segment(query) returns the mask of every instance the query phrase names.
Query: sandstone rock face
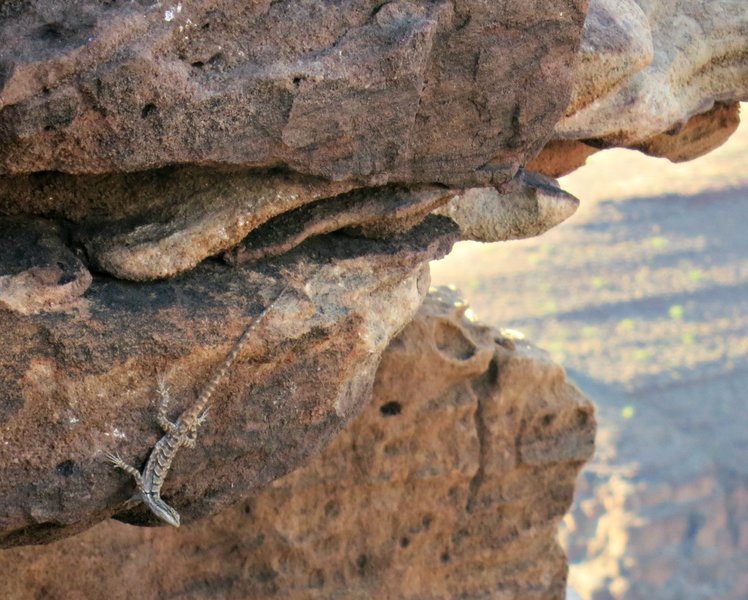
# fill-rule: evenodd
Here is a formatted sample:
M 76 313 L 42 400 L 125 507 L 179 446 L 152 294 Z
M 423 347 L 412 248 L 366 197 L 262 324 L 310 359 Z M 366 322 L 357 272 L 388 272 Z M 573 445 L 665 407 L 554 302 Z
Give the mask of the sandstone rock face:
M 492 188 L 468 190 L 447 210 L 437 211 L 460 191 L 435 185 L 387 186 L 354 189 L 352 182 L 331 182 L 318 178 L 271 171 L 236 171 L 183 167 L 154 170 L 147 173 L 76 176 L 52 173 L 0 177 L 0 213 L 17 219 L 34 215 L 43 217 L 38 224 L 28 218 L 29 228 L 55 225 L 61 231 L 58 244 L 76 249 L 92 270 L 132 281 L 148 281 L 167 278 L 192 269 L 204 259 L 221 254 L 232 264 L 255 261 L 287 252 L 310 237 L 342 229 L 355 236 L 382 239 L 402 235 L 435 211 L 458 221 L 463 238 L 495 241 L 538 235 L 572 215 L 579 201 L 562 191 L 555 181 L 523 171 L 512 183 L 515 190 L 503 196 Z M 44 294 L 37 303 L 44 304 Z M 55 219 L 43 218 L 51 213 Z
M 470 0 L 444 2 L 359 0 L 333 5 L 323 1 L 246 2 L 206 0 L 172 5 L 142 2 L 104 5 L 90 0 L 67 4 L 48 2 L 6 5 L 0 14 L 0 174 L 56 170 L 71 173 L 101 173 L 152 169 L 170 164 L 227 165 L 261 168 L 285 166 L 296 172 L 337 180 L 351 179 L 380 184 L 388 181 L 486 185 L 506 181 L 543 143 L 568 104 L 571 78 L 586 8 L 585 0 L 543 0 L 530 4 L 516 0 L 501 4 Z
M 545 0 L 530 7 L 519 1 L 499 6 L 471 0 L 456 3 L 358 0 L 333 7 L 324 1 L 255 3 L 205 0 L 191 3 L 102 5 L 93 1 L 64 6 L 54 2 L 6 5 L 0 14 L 0 215 L 65 219 L 66 244 L 83 257 L 89 270 L 133 281 L 161 280 L 189 271 L 205 259 L 226 253 L 229 261 L 250 261 L 286 252 L 309 236 L 345 228 L 367 238 L 398 235 L 422 221 L 430 212 L 471 185 L 519 186 L 513 179 L 523 163 L 543 145 L 566 105 L 586 7 L 586 0 Z M 491 220 L 537 222 L 536 206 L 513 207 L 514 196 L 503 203 L 509 216 L 491 215 Z M 485 207 L 461 207 L 460 214 L 474 221 L 487 215 Z M 463 227 L 463 236 L 484 236 L 486 232 Z M 265 225 L 239 252 L 238 242 Z M 29 302 L 47 306 L 46 290 Z M 24 282 L 23 290 L 40 287 Z
M 495 595 L 516 600 L 563 600 L 565 593 L 565 558 L 556 541 L 556 525 L 571 503 L 576 473 L 592 452 L 595 424 L 592 406 L 547 355 L 520 338 L 468 321 L 453 291 L 431 293 L 415 320 L 389 345 L 377 373 L 373 400 L 318 458 L 218 515 L 182 528 L 151 531 L 105 522 L 82 535 L 42 547 L 13 549 L 0 553 L 0 573 L 15 575 L 0 577 L 0 595 L 21 600 L 37 597 L 42 589 L 48 598 L 63 598 L 73 590 L 83 598 L 92 593 L 114 598 L 136 597 L 237 598 L 475 598 Z M 182 481 L 189 486 L 210 475 L 198 470 Z
M 64 243 L 64 232 L 59 225 L 49 220 L 21 218 L 0 218 L 0 256 L 4 257 L 0 264 L 0 310 L 10 310 L 26 315 L 47 311 L 69 310 L 84 303 L 80 298 L 88 289 L 92 280 L 91 274 L 81 261 Z
M 748 6 L 745 2 L 683 0 L 644 2 L 640 0 L 591 0 L 584 26 L 571 99 L 565 115 L 555 126 L 553 138 L 527 166 L 548 176 L 560 177 L 582 166 L 588 156 L 599 149 L 617 146 L 632 148 L 654 156 L 662 156 L 676 162 L 694 159 L 721 145 L 737 128 L 739 101 L 748 99 L 748 56 L 745 49 L 748 35 Z
M 579 200 L 560 189 L 556 181 L 537 174 L 523 173 L 519 178 L 520 185 L 514 193 L 500 194 L 495 188 L 472 188 L 452 199 L 445 206 L 438 208 L 433 212 L 449 217 L 458 224 L 462 238 L 484 242 L 492 242 L 526 238 L 540 235 L 573 215 L 579 204 Z
M 745 50 L 748 31 L 748 6 L 743 2 L 681 0 L 650 2 L 638 0 L 592 0 L 584 28 L 572 99 L 565 116 L 556 124 L 554 137 L 566 140 L 594 140 L 603 147 L 614 146 L 640 147 L 645 153 L 648 148 L 647 140 L 668 131 L 677 132 L 693 117 L 710 110 L 716 103 L 723 102 L 733 105 L 736 101 L 748 98 L 748 58 Z M 695 147 L 691 153 L 681 149 L 679 160 L 696 157 L 704 151 Z
M 226 410 L 206 434 L 202 448 L 173 473 L 166 494 L 189 522 L 288 472 L 320 449 L 367 402 L 375 367 L 388 340 L 410 320 L 426 290 L 427 261 L 445 253 L 459 233 L 455 223 L 432 213 L 470 185 L 504 186 L 512 194 L 533 180 L 527 202 L 500 204 L 509 219 L 477 202 L 460 206 L 460 224 L 490 213 L 493 238 L 537 233 L 572 212 L 575 202 L 549 183 L 522 174 L 519 167 L 542 146 L 567 104 L 586 5 L 585 0 L 543 0 L 539 3 L 429 2 L 358 0 L 333 7 L 324 1 L 255 3 L 207 0 L 175 5 L 100 2 L 4 4 L 0 14 L 0 217 L 22 225 L 7 238 L 24 252 L 0 257 L 0 329 L 8 332 L 0 368 L 4 384 L 0 415 L 0 544 L 9 545 L 48 541 L 83 529 L 111 515 L 136 523 L 152 522 L 145 510 L 117 511 L 133 485 L 103 461 L 104 452 L 117 450 L 126 461 L 140 465 L 160 432 L 155 427 L 152 386 L 160 370 L 184 408 L 246 325 L 287 281 L 291 292 L 274 310 L 218 398 Z M 485 235 L 474 222 L 462 235 Z M 183 476 L 203 471 L 191 484 Z
M 109 450 L 140 466 L 160 434 L 155 418 L 155 373 L 164 372 L 178 411 L 193 399 L 249 321 L 288 283 L 289 292 L 267 317 L 214 401 L 216 406 L 195 450 L 180 452 L 163 494 L 181 513 L 187 530 L 156 534 L 110 522 L 39 552 L 20 549 L 0 555 L 8 573 L 35 561 L 45 580 L 0 580 L 9 597 L 98 593 L 103 586 L 119 594 L 123 572 L 133 584 L 126 595 L 262 597 L 477 597 L 495 594 L 523 600 L 562 598 L 565 586 L 565 559 L 555 540 L 555 526 L 570 503 L 576 471 L 591 452 L 594 422 L 591 406 L 544 355 L 519 339 L 467 322 L 451 298 L 433 299 L 384 356 L 369 405 L 376 367 L 389 340 L 412 319 L 429 285 L 426 262 L 445 253 L 458 236 L 489 241 L 537 235 L 572 214 L 578 201 L 523 166 L 560 176 L 597 149 L 620 144 L 683 161 L 722 143 L 737 121 L 736 100 L 746 97 L 745 7 L 728 2 L 597 0 L 582 32 L 586 0 L 349 2 L 200 0 L 188 3 L 42 2 L 0 5 L 0 211 L 4 253 L 0 257 L 0 331 L 4 331 L 0 378 L 0 546 L 51 542 L 112 517 L 141 526 L 155 523 L 144 507 L 124 510 L 133 482 L 104 460 Z M 75 569 L 83 556 L 92 567 L 90 574 Z M 363 418 L 339 433 L 365 407 Z
M 129 463 L 140 465 L 161 433 L 155 422 L 155 373 L 163 373 L 175 401 L 171 409 L 178 413 L 192 402 L 247 324 L 287 282 L 291 287 L 265 320 L 214 400 L 215 406 L 197 449 L 180 454 L 164 490 L 187 522 L 212 513 L 292 469 L 320 449 L 368 402 L 376 365 L 390 338 L 412 318 L 429 286 L 427 260 L 443 255 L 457 236 L 455 225 L 440 216 L 431 218 L 395 242 L 370 241 L 338 235 L 312 241 L 277 260 L 255 264 L 251 270 L 208 261 L 179 278 L 146 286 L 96 276 L 82 301 L 68 312 L 44 312 L 24 316 L 12 311 L 0 311 L 3 351 L 0 368 L 3 385 L 0 417 L 0 542 L 3 546 L 44 541 L 69 535 L 117 513 L 118 506 L 133 493 L 133 483 L 106 463 L 104 452 L 117 450 Z M 140 507 L 117 517 L 135 523 L 152 523 L 152 516 Z

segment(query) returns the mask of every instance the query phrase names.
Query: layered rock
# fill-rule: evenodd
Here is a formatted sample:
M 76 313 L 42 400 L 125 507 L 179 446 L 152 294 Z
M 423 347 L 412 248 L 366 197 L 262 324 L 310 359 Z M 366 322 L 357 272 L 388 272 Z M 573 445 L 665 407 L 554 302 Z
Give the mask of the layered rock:
M 125 547 L 150 556 L 134 580 L 178 594 L 264 594 L 402 596 L 501 593 L 518 598 L 562 597 L 565 563 L 552 534 L 570 499 L 574 474 L 591 449 L 592 411 L 554 365 L 520 342 L 450 317 L 432 315 L 391 347 L 394 365 L 383 364 L 370 416 L 338 437 L 326 456 L 270 486 L 324 448 L 368 402 L 376 366 L 387 343 L 413 316 L 427 288 L 427 261 L 444 254 L 458 236 L 489 241 L 537 235 L 572 214 L 578 201 L 527 168 L 559 176 L 596 149 L 621 144 L 681 161 L 708 150 L 726 137 L 738 120 L 734 101 L 745 96 L 744 9 L 729 13 L 730 4 L 596 2 L 582 33 L 585 0 L 496 3 L 393 1 L 239 3 L 231 0 L 201 0 L 191 3 L 11 3 L 0 8 L 0 209 L 9 251 L 0 258 L 0 330 L 5 331 L 0 412 L 0 544 L 41 543 L 73 534 L 113 515 L 130 523 L 153 524 L 145 509 L 123 510 L 133 484 L 104 460 L 105 451 L 118 450 L 129 463 L 141 464 L 158 436 L 153 395 L 156 371 L 163 371 L 181 408 L 195 396 L 246 324 L 288 282 L 289 291 L 266 321 L 215 399 L 217 406 L 196 450 L 182 454 L 163 491 L 188 524 L 256 492 L 249 505 L 190 528 L 192 554 L 173 531 L 150 547 L 148 534 L 101 525 L 113 542 L 99 572 L 120 576 L 111 566 Z M 48 561 L 64 567 L 70 548 L 93 554 L 92 536 L 53 547 Z M 227 540 L 206 584 L 199 574 L 218 528 Z M 178 567 L 152 559 L 155 551 L 186 557 Z
M 0 255 L 3 259 L 0 263 L 0 310 L 9 310 L 25 315 L 47 311 L 68 310 L 85 303 L 79 299 L 88 289 L 92 281 L 92 276 L 84 264 L 66 245 L 64 231 L 58 223 L 43 219 L 17 218 L 0 218 Z
M 748 58 L 745 51 L 748 26 L 748 9 L 744 3 L 679 0 L 667 2 L 643 2 L 639 0 L 591 0 L 584 27 L 571 100 L 565 115 L 555 126 L 553 140 L 532 164 L 532 168 L 554 177 L 564 175 L 584 164 L 584 158 L 598 149 L 619 146 L 637 149 L 654 156 L 662 156 L 674 161 L 691 160 L 719 146 L 733 133 L 737 125 L 738 101 L 748 99 Z
M 459 224 L 462 238 L 494 241 L 538 235 L 574 214 L 579 202 L 561 190 L 556 181 L 522 171 L 503 197 L 493 187 L 459 191 L 435 185 L 387 186 L 356 189 L 352 182 L 330 182 L 323 179 L 273 171 L 210 170 L 185 167 L 156 170 L 147 173 L 76 176 L 54 173 L 0 177 L 0 212 L 16 219 L 20 227 L 56 226 L 60 245 L 66 244 L 85 259 L 90 269 L 122 279 L 146 281 L 168 278 L 192 269 L 208 257 L 223 255 L 230 264 L 246 263 L 285 253 L 310 237 L 340 230 L 361 238 L 387 239 L 403 235 L 433 212 L 450 217 Z M 52 213 L 57 219 L 42 217 Z M 29 215 L 43 216 L 34 221 Z
M 590 4 L 583 35 L 572 100 L 566 115 L 555 127 L 555 134 L 562 139 L 595 139 L 610 145 L 632 146 L 675 127 L 682 127 L 692 117 L 711 109 L 715 102 L 734 101 L 748 98 L 748 62 L 745 51 L 748 11 L 745 6 L 730 2 L 696 2 L 681 0 L 670 2 L 638 2 L 634 0 L 596 0 Z
M 228 165 L 257 168 L 281 167 L 334 180 L 352 179 L 370 184 L 417 182 L 480 185 L 505 182 L 540 148 L 566 107 L 586 6 L 585 0 L 543 0 L 532 5 L 517 1 L 499 6 L 475 0 L 444 2 L 357 0 L 333 7 L 324 1 L 255 3 L 202 0 L 171 5 L 141 3 L 104 5 L 94 1 L 7 6 L 0 16 L 0 132 L 0 174 L 54 170 L 80 174 L 151 169 L 173 164 Z
M 498 593 L 516 600 L 563 600 L 565 593 L 566 560 L 556 541 L 556 525 L 571 503 L 576 473 L 592 452 L 595 423 L 591 404 L 544 353 L 514 334 L 486 327 L 464 318 L 466 305 L 446 289 L 430 295 L 414 320 L 390 344 L 378 369 L 373 400 L 319 457 L 218 515 L 176 530 L 148 531 L 109 522 L 79 536 L 43 547 L 14 549 L 0 553 L 0 572 L 17 574 L 0 580 L 0 594 L 20 600 L 35 597 L 43 589 L 49 598 L 65 597 L 71 589 L 80 595 L 105 594 L 111 598 L 162 596 L 245 598 L 431 598 L 478 597 Z M 207 475 L 200 469 L 185 477 L 186 456 L 177 476 L 187 487 Z M 179 492 L 180 501 L 194 502 Z
M 446 218 L 432 217 L 395 242 L 371 241 L 338 235 L 312 241 L 279 259 L 241 268 L 208 261 L 179 278 L 146 286 L 96 276 L 84 297 L 67 312 L 42 312 L 25 316 L 13 311 L 0 311 L 4 353 L 0 373 L 4 384 L 0 415 L 0 542 L 3 546 L 44 541 L 72 534 L 108 517 L 132 494 L 132 482 L 107 464 L 105 452 L 117 451 L 130 463 L 141 464 L 160 435 L 155 419 L 155 374 L 163 373 L 175 401 L 171 409 L 178 413 L 194 399 L 252 317 L 287 283 L 290 287 L 265 320 L 223 386 L 216 391 L 210 423 L 201 430 L 201 444 L 171 472 L 165 491 L 188 522 L 213 512 L 287 472 L 318 451 L 368 402 L 375 369 L 388 340 L 412 318 L 429 286 L 427 261 L 445 254 L 457 235 L 455 226 Z M 152 515 L 140 508 L 117 517 L 136 523 L 152 522 Z
M 542 146 L 567 104 L 586 3 L 582 0 L 544 0 L 541 6 L 488 6 L 474 0 L 456 3 L 356 1 L 330 11 L 326 2 L 252 4 L 206 1 L 185 5 L 105 5 L 89 1 L 61 8 L 56 2 L 5 8 L 0 21 L 0 215 L 64 218 L 65 237 L 91 270 L 136 282 L 167 278 L 192 269 L 204 259 L 231 251 L 227 259 L 248 261 L 288 251 L 309 236 L 345 228 L 362 236 L 386 237 L 401 234 L 456 195 L 471 199 L 471 185 L 506 186 L 505 202 L 463 200 L 446 214 L 459 219 L 463 237 L 493 240 L 535 235 L 570 215 L 577 203 L 547 181 L 538 186 L 518 170 Z M 254 231 L 255 236 L 238 251 L 237 244 Z

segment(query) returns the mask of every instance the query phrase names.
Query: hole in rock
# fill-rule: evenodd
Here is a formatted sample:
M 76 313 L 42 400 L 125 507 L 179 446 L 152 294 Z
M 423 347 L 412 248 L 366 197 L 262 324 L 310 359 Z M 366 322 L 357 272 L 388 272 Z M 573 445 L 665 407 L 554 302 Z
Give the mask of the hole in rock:
M 359 569 L 362 573 L 366 566 L 368 561 L 368 557 L 364 554 L 360 554 L 356 560 L 356 564 Z
M 63 26 L 59 23 L 49 23 L 42 26 L 39 30 L 39 37 L 44 40 L 50 41 L 54 41 L 59 40 L 63 37 Z
M 401 404 L 395 401 L 391 401 L 386 403 L 380 407 L 380 413 L 384 416 L 395 416 L 400 414 L 402 409 Z
M 434 340 L 439 351 L 448 359 L 462 361 L 467 360 L 474 356 L 476 351 L 476 346 L 465 334 L 460 328 L 446 321 L 442 321 L 437 324 L 434 330 Z
M 75 468 L 75 462 L 71 460 L 66 460 L 57 464 L 55 468 L 58 474 L 67 477 L 71 476 L 74 472 Z
M 146 118 L 156 113 L 157 113 L 158 109 L 155 104 L 149 103 L 144 105 L 141 111 L 141 118 L 145 119 Z

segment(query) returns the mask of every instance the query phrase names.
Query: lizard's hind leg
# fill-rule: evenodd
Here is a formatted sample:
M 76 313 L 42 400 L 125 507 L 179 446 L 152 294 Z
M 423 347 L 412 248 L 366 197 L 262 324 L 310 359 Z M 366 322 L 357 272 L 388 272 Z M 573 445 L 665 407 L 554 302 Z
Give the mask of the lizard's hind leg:
M 169 404 L 171 400 L 168 390 L 166 386 L 165 379 L 163 375 L 159 373 L 157 377 L 158 392 L 160 396 L 159 406 L 157 416 L 157 420 L 160 426 L 165 433 L 174 433 L 176 430 L 176 424 L 169 420 L 166 413 Z
M 193 448 L 196 446 L 197 434 L 197 430 L 207 419 L 208 413 L 210 407 L 206 407 L 198 416 L 193 426 L 189 430 L 187 434 L 182 443 L 183 446 L 189 448 Z

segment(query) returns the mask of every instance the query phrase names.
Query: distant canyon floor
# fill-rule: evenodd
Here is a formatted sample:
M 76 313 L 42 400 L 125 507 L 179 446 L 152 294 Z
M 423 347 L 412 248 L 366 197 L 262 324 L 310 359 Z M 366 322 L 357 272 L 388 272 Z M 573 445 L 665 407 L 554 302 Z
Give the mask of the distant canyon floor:
M 461 243 L 446 259 L 432 264 L 432 285 L 453 284 L 462 291 L 478 318 L 489 324 L 519 330 L 565 366 L 575 381 L 598 404 L 599 428 L 596 457 L 583 471 L 575 505 L 561 533 L 572 561 L 570 582 L 583 598 L 735 599 L 748 597 L 748 577 L 740 567 L 748 558 L 748 467 L 740 459 L 748 450 L 743 394 L 748 387 L 748 243 L 744 223 L 748 222 L 748 123 L 744 123 L 728 142 L 713 153 L 689 163 L 674 164 L 626 150 L 604 151 L 590 158 L 587 165 L 560 182 L 582 201 L 577 215 L 539 238 L 500 244 Z

